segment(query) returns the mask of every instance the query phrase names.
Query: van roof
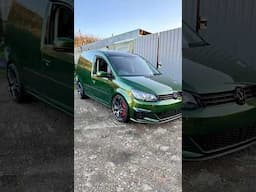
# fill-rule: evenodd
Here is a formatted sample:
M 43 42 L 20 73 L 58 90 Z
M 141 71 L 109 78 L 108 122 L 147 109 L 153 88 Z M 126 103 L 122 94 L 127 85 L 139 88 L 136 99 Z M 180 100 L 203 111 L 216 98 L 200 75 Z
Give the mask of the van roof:
M 95 55 L 95 53 L 99 53 L 103 54 L 108 57 L 109 56 L 130 56 L 135 55 L 127 52 L 117 51 L 109 50 L 105 51 L 107 50 L 93 50 L 89 51 L 91 50 L 85 52 L 93 52 Z

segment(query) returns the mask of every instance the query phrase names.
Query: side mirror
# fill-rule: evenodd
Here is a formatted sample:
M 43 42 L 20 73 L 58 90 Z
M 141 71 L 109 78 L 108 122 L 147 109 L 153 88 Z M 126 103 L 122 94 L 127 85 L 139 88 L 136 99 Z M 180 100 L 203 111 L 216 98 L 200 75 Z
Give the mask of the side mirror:
M 97 72 L 96 76 L 99 77 L 112 78 L 113 77 L 111 73 L 109 73 L 102 71 L 98 71 L 100 72 Z
M 200 16 L 200 18 L 199 16 L 197 23 L 198 21 L 197 25 L 197 29 L 200 30 L 207 29 L 208 22 L 207 19 Z
M 61 38 L 56 38 L 58 39 L 54 40 L 54 49 L 58 51 L 73 51 L 74 47 L 74 43 L 73 39 L 63 37 L 59 37 Z
M 159 70 L 162 66 L 162 63 L 158 62 L 160 63 L 157 63 L 157 67 Z

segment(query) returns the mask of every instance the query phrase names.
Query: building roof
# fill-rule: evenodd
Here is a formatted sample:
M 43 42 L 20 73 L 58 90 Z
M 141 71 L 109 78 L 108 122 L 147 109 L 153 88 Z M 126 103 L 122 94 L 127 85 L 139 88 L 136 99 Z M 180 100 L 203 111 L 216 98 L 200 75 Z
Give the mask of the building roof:
M 145 31 L 141 29 L 137 29 L 132 31 L 124 33 L 111 37 L 92 43 L 82 46 L 81 49 L 83 51 L 97 49 L 109 46 L 116 43 L 120 42 L 124 42 L 128 40 L 133 40 L 137 38 L 139 36 L 150 34 L 152 33 Z
M 129 56 L 133 55 L 133 54 L 125 52 L 117 51 L 100 51 L 107 56 Z

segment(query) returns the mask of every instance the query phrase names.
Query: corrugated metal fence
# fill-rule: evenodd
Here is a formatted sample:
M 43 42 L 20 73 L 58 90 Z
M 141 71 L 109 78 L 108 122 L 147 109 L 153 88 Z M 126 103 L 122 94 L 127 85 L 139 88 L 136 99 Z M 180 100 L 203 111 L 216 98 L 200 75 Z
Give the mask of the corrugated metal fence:
M 139 55 L 145 58 L 152 63 L 152 64 L 157 65 L 157 61 L 158 43 L 158 35 L 157 33 L 155 34 L 147 35 L 143 37 L 138 37 L 140 38 L 135 39 L 134 46 L 134 53 Z
M 170 30 L 162 32 L 149 35 L 135 39 L 134 48 L 134 53 L 142 56 L 148 60 L 156 66 L 157 66 L 158 62 L 161 66 L 160 71 L 164 74 L 170 76 L 176 81 L 181 82 L 182 80 L 182 50 L 181 46 L 182 38 L 182 32 L 181 28 L 177 28 L 179 29 Z
M 200 9 L 200 15 L 208 20 L 208 28 L 199 32 L 208 42 L 217 47 L 224 50 L 241 59 L 245 61 L 256 69 L 256 54 L 252 51 L 247 50 L 255 50 L 255 41 L 256 27 L 255 23 L 256 17 L 256 0 L 213 0 L 201 0 Z M 183 3 L 183 19 L 187 22 L 192 26 L 195 26 L 196 0 L 193 0 Z
M 188 23 L 189 23 L 191 27 L 196 27 L 196 18 L 197 4 L 197 0 L 183 0 L 182 5 L 182 19 Z
M 174 80 L 176 80 L 179 82 L 183 81 L 182 80 L 182 32 L 181 28 L 177 29 L 163 32 L 160 33 L 159 40 L 159 61 L 162 65 L 161 72 L 171 76 Z

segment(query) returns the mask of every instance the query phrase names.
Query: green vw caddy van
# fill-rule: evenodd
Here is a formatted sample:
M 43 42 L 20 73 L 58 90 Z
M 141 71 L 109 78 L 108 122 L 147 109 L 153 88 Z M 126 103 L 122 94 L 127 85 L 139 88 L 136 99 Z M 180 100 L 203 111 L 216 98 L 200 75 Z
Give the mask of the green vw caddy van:
M 238 59 L 222 51 L 218 50 L 212 46 L 196 33 L 187 25 L 183 22 L 183 100 L 184 104 L 183 109 L 183 158 L 193 160 L 212 158 L 232 152 L 256 142 L 256 72 L 253 67 Z
M 7 76 L 9 84 L 10 95 L 15 101 L 20 102 L 28 95 L 32 95 L 37 98 L 69 114 L 73 114 L 73 92 L 74 78 L 73 74 L 74 68 L 73 55 L 73 41 L 74 37 L 73 28 L 74 19 L 73 14 L 73 0 L 39 0 L 35 1 L 19 0 L 9 2 L 9 12 L 4 26 L 5 32 L 5 36 L 7 69 Z
M 158 123 L 170 121 L 179 118 L 181 114 L 182 97 L 181 96 L 181 86 L 170 78 L 164 76 L 151 64 L 140 56 L 128 53 L 113 51 L 101 51 L 93 50 L 82 53 L 78 61 L 76 72 L 77 89 L 81 97 L 81 98 L 90 97 L 112 108 L 113 116 L 119 121 L 126 122 L 130 119 L 137 122 L 144 123 Z

